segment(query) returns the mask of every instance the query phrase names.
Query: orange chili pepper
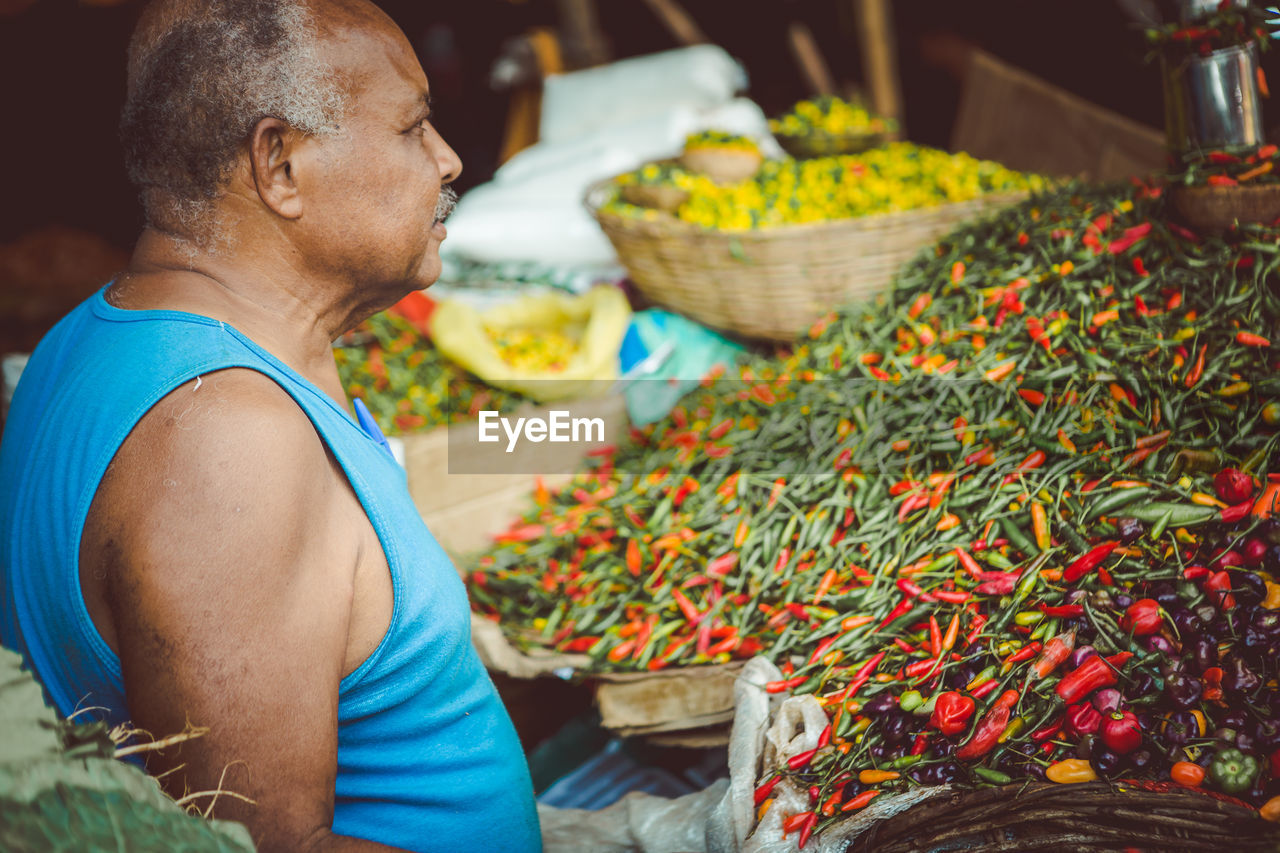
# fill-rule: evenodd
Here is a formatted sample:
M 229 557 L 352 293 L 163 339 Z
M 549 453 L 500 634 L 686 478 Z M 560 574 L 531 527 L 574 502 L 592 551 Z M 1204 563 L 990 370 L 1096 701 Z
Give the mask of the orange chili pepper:
M 861 784 L 878 784 L 883 782 L 890 781 L 900 778 L 901 774 L 895 771 L 885 770 L 868 769 L 860 772 L 858 777 Z
M 1043 551 L 1048 551 L 1052 543 L 1049 536 L 1049 515 L 1045 512 L 1044 505 L 1037 501 L 1031 501 L 1031 529 L 1035 532 L 1036 547 Z
M 1241 331 L 1236 334 L 1236 341 L 1242 345 L 1248 346 L 1269 347 L 1271 344 L 1270 340 L 1264 337 L 1247 332 Z
M 1201 346 L 1193 366 L 1184 379 L 1184 386 L 1191 389 L 1199 380 L 1203 372 L 1207 347 L 1207 343 Z

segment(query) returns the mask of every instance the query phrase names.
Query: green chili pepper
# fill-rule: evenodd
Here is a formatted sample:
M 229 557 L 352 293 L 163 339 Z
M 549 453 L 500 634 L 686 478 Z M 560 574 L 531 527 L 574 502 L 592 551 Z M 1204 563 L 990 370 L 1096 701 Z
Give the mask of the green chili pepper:
M 1216 787 L 1224 793 L 1231 794 L 1239 794 L 1249 789 L 1258 773 L 1259 765 L 1256 758 L 1246 754 L 1235 748 L 1227 748 L 1216 753 L 1210 765 L 1210 777 Z

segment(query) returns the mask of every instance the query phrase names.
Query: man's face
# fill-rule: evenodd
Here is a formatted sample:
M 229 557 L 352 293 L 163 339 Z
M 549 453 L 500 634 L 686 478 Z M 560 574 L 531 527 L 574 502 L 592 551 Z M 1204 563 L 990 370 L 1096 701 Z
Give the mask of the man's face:
M 429 286 L 440 274 L 439 248 L 446 231 L 436 217 L 451 208 L 452 191 L 445 186 L 461 172 L 461 162 L 429 123 L 429 92 L 427 80 L 407 40 L 390 21 L 378 13 L 324 41 L 327 59 L 351 81 L 348 110 L 336 135 L 316 140 L 321 168 L 302 189 L 307 200 L 303 215 L 309 259 L 374 289 L 397 293 Z

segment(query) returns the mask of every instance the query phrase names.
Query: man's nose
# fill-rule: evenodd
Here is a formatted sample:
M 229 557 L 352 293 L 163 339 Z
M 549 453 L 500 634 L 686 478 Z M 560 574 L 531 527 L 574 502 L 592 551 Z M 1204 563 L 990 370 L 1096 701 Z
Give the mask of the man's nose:
M 438 147 L 436 157 L 442 183 L 447 184 L 456 180 L 462 171 L 462 162 L 454 150 L 437 133 Z

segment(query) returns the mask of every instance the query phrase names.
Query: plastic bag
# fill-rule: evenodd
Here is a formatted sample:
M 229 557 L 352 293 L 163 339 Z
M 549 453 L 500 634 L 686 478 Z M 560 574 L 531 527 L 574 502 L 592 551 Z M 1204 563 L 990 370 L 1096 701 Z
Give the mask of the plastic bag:
M 744 666 L 734 686 L 735 713 L 728 751 L 729 780 L 684 797 L 670 799 L 632 792 L 614 805 L 596 812 L 539 806 L 545 853 L 754 853 L 794 853 L 798 842 L 794 833 L 785 838 L 781 827 L 785 817 L 812 809 L 809 793 L 788 780 L 777 784 L 771 795 L 773 801 L 757 826 L 754 793 L 757 780 L 771 768 L 782 766 L 789 757 L 814 748 L 829 718 L 812 695 L 785 697 L 765 692 L 766 683 L 783 678 L 777 667 L 764 657 L 756 657 Z M 921 787 L 906 793 L 877 797 L 870 805 L 808 840 L 805 853 L 842 853 L 851 842 L 878 822 L 933 797 L 950 792 L 950 786 Z
M 647 356 L 660 351 L 666 343 L 671 354 L 652 370 L 641 374 L 624 389 L 629 418 L 634 425 L 641 426 L 664 418 L 684 395 L 698 384 L 715 365 L 732 365 L 742 350 L 741 346 L 682 316 L 662 309 L 649 309 L 635 314 L 623 348 L 622 366 L 624 371 L 630 371 Z
M 517 392 L 540 402 L 599 396 L 607 392 L 618 373 L 618 352 L 630 318 L 630 309 L 624 294 L 613 286 L 600 286 L 576 297 L 556 292 L 524 297 L 481 311 L 457 301 L 441 301 L 430 318 L 430 332 L 435 345 L 447 357 L 495 387 Z M 526 336 L 535 342 L 559 340 L 565 348 L 562 362 L 553 366 L 519 366 L 504 358 L 494 335 Z

